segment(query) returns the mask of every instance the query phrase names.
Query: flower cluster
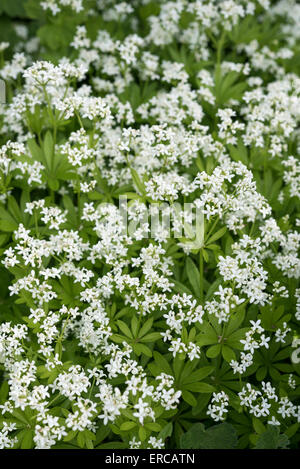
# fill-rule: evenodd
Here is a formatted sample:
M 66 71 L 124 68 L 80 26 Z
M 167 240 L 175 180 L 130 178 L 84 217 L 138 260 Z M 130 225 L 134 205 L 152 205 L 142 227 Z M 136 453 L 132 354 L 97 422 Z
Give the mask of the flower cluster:
M 258 448 L 274 440 L 278 446 L 299 446 L 300 402 L 300 323 L 300 204 L 300 82 L 299 71 L 300 7 L 295 0 L 133 0 L 127 3 L 116 0 L 30 0 L 11 22 L 14 38 L 8 42 L 0 30 L 0 94 L 4 83 L 7 102 L 0 101 L 0 410 L 0 448 L 28 449 L 100 448 L 183 448 L 195 430 L 201 433 L 198 444 L 217 448 L 216 433 L 239 448 Z

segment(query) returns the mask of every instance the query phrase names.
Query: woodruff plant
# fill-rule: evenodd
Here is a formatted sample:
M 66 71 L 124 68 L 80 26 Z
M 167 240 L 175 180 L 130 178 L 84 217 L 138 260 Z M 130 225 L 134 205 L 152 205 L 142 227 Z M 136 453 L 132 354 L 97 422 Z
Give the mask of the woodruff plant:
M 299 144 L 300 99 L 299 56 L 300 7 L 295 0 L 191 0 L 164 1 L 31 0 L 15 3 L 3 0 L 0 9 L 5 29 L 0 28 L 0 79 L 5 82 L 6 102 L 0 104 L 0 244 L 1 248 L 0 373 L 0 448 L 72 448 L 296 448 L 300 439 L 300 368 L 298 356 L 300 327 L 299 196 L 300 181 Z M 167 227 L 160 219 L 161 212 L 169 222 Z M 121 204 L 126 199 L 126 220 Z

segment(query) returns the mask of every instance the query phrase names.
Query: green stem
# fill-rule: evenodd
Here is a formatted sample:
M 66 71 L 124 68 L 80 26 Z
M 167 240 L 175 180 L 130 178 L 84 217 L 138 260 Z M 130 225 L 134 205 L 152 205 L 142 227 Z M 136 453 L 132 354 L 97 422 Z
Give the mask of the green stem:
M 35 227 L 36 235 L 38 239 L 39 237 L 38 222 L 37 218 L 37 214 L 36 209 L 34 209 L 34 213 Z
M 84 127 L 80 116 L 77 110 L 75 110 L 75 114 L 82 129 L 83 128 L 84 130 Z
M 89 392 L 88 399 L 91 399 L 92 392 L 94 387 L 95 381 L 95 377 L 93 377 L 92 384 Z
M 50 189 L 50 198 L 52 203 L 56 202 L 55 201 L 55 194 L 53 190 L 54 189 Z
M 219 215 L 214 222 L 208 233 L 206 237 L 206 240 L 208 240 L 215 227 L 219 220 Z
M 252 224 L 249 234 L 249 237 L 251 237 L 253 233 L 255 224 L 255 220 Z
M 59 341 L 61 342 L 63 338 L 63 335 L 69 321 L 70 315 L 70 313 L 67 317 L 67 318 L 63 327 L 60 335 L 57 342 Z
M 215 79 L 215 84 L 217 95 L 217 100 L 218 102 L 219 94 L 219 87 L 221 75 L 221 65 L 222 51 L 224 43 L 225 37 L 225 31 L 223 30 L 220 38 L 217 44 L 216 57 Z
M 80 221 L 80 202 L 81 196 L 80 185 L 77 193 L 77 198 L 78 214 L 78 218 Z
M 59 394 L 51 400 L 46 406 L 46 407 L 50 407 L 60 396 L 61 398 L 61 394 Z
M 203 270 L 204 265 L 203 260 L 203 254 L 202 249 L 200 249 L 199 256 L 199 262 L 200 280 L 200 301 L 203 305 L 203 274 L 204 268 Z
M 217 49 L 217 67 L 220 67 L 221 61 L 222 49 L 224 44 L 225 36 L 225 30 L 223 30 L 219 41 L 218 40 Z

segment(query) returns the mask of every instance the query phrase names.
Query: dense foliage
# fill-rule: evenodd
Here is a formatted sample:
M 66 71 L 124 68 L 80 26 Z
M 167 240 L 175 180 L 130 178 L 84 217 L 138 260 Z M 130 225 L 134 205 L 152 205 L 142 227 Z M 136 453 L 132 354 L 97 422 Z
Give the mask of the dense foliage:
M 300 288 L 299 235 L 300 149 L 300 6 L 296 0 L 157 0 L 42 0 L 1 0 L 0 7 L 0 225 L 1 282 L 0 337 L 0 448 L 297 448 L 300 438 Z

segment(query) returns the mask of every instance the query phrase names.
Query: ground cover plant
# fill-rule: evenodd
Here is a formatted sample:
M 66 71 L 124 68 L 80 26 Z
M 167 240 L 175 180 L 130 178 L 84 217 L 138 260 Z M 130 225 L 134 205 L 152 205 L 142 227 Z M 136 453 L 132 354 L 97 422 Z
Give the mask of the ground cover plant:
M 300 271 L 299 252 L 300 130 L 300 5 L 294 0 L 176 0 L 164 1 L 134 0 L 127 2 L 112 0 L 1 0 L 0 5 L 0 367 L 0 447 L 17 449 L 144 448 L 298 448 L 300 437 Z

